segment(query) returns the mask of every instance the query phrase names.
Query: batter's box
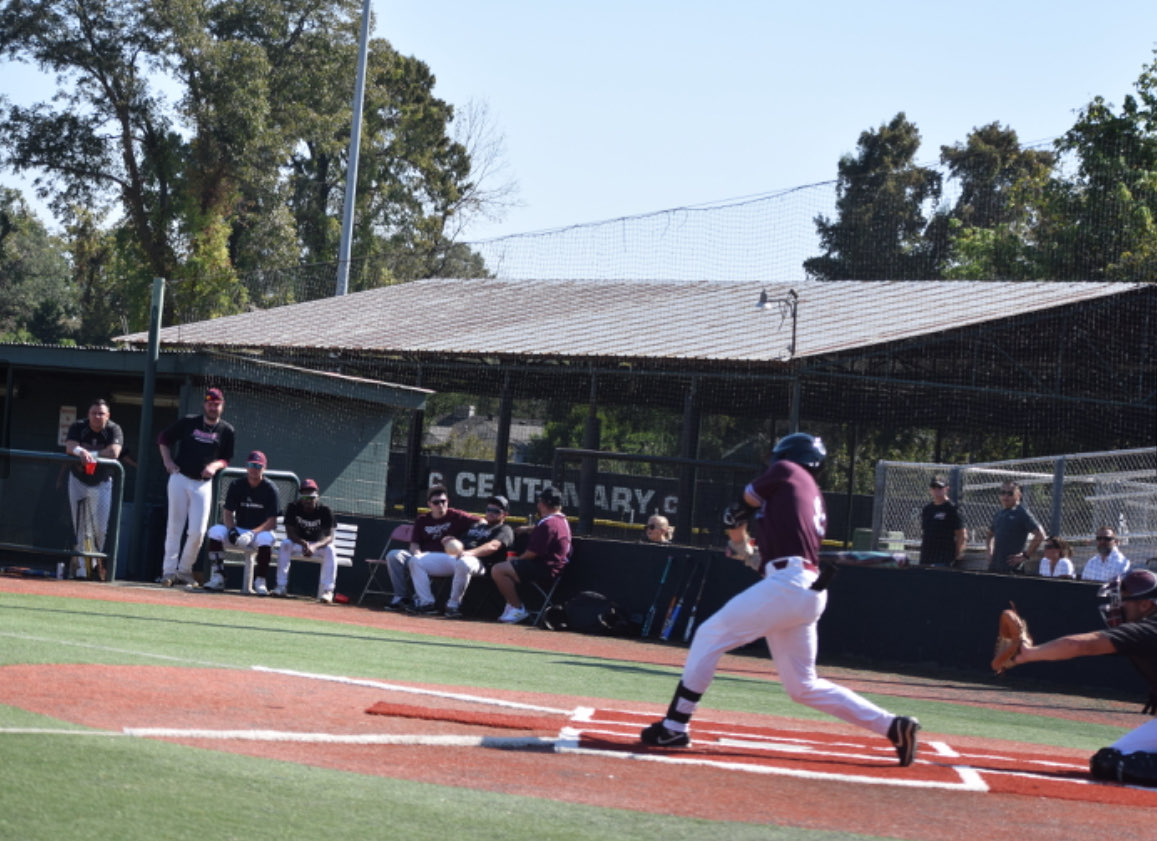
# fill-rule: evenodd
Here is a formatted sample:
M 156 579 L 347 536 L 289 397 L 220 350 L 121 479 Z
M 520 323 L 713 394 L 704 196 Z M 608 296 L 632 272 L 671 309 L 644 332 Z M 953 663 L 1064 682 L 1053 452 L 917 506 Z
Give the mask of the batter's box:
M 852 736 L 848 734 L 695 720 L 691 748 L 678 750 L 647 748 L 638 743 L 639 731 L 653 720 L 655 716 L 619 710 L 584 709 L 575 711 L 570 724 L 560 735 L 559 752 L 608 754 L 636 760 L 724 769 L 741 772 L 889 786 L 1016 794 L 1083 801 L 1157 806 L 1157 790 L 1096 782 L 1089 777 L 1087 763 L 1027 749 L 996 752 L 959 751 L 943 740 L 922 741 L 917 761 L 907 769 L 897 765 L 894 749 L 883 738 Z

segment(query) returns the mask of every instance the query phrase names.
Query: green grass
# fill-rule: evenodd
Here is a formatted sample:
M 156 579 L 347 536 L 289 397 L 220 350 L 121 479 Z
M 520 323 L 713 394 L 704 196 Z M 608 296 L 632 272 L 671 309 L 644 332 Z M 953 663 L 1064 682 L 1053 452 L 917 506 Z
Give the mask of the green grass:
M 190 839 L 339 838 L 552 839 L 807 839 L 811 841 L 865 837 L 734 823 L 719 824 L 352 774 L 120 736 L 0 733 L 0 839 Z M 25 663 L 81 663 L 246 668 L 256 665 L 353 677 L 600 697 L 664 709 L 679 673 L 671 668 L 362 627 L 240 612 L 0 594 L 0 681 L 4 666 Z M 889 709 L 916 715 L 935 733 L 989 736 L 1094 750 L 1119 736 L 1119 729 L 937 702 L 869 696 Z M 827 717 L 789 701 L 777 682 L 760 677 L 720 675 L 705 698 L 704 709 L 733 710 L 823 720 Z M 14 708 L 0 706 L 0 728 L 80 728 Z

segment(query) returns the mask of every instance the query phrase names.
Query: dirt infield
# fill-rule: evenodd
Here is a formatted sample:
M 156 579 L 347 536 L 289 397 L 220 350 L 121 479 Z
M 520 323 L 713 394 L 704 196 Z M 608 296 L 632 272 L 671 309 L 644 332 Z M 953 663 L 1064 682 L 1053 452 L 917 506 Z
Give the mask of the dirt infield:
M 0 668 L 0 703 L 104 731 L 359 773 L 713 820 L 735 820 L 915 839 L 1041 839 L 1100 837 L 1108 827 L 1148 837 L 1157 791 L 1088 781 L 1087 753 L 923 732 L 920 758 L 911 768 L 900 769 L 887 742 L 850 726 L 739 713 L 697 718 L 692 748 L 682 751 L 644 751 L 635 734 L 657 711 L 609 700 L 348 679 L 267 669 L 206 669 L 164 666 L 20 665 Z M 488 624 L 446 622 L 308 602 L 191 594 L 155 588 L 0 579 L 0 591 L 280 614 L 664 665 L 681 665 L 684 652 L 678 648 Z M 994 699 L 986 687 L 845 671 L 837 679 L 855 688 L 878 693 L 986 705 Z M 1128 726 L 1133 708 L 1060 696 L 1023 695 L 1016 702 L 1041 715 L 1092 718 Z M 774 672 L 768 660 L 731 656 L 723 664 L 727 672 L 768 676 Z

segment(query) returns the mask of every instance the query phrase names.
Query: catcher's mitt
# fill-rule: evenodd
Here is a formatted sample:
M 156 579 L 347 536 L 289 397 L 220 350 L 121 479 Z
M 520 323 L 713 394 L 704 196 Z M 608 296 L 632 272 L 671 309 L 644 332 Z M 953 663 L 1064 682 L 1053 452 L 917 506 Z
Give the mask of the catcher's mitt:
M 1027 624 L 1023 618 L 1019 616 L 1014 603 L 1010 602 L 1010 609 L 1005 609 L 1000 616 L 999 629 L 994 652 L 994 657 L 991 664 L 993 671 L 999 674 L 1015 665 L 1017 656 L 1021 653 L 1024 644 L 1032 645 L 1032 639 L 1029 634 Z

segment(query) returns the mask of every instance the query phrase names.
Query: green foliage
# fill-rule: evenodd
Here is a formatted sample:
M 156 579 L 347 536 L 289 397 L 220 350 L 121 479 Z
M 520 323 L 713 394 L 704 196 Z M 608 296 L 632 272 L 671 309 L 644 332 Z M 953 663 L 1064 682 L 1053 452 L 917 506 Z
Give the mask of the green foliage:
M 50 236 L 16 190 L 0 188 L 0 340 L 51 343 L 58 343 L 74 334 L 73 320 L 77 312 L 76 290 L 70 279 L 67 260 L 58 240 Z
M 902 280 L 935 279 L 939 272 L 929 240 L 924 236 L 927 226 L 926 207 L 939 199 L 942 181 L 938 172 L 915 164 L 920 138 L 916 125 L 899 112 L 887 125 L 860 134 L 856 156 L 846 155 L 839 161 L 836 203 L 838 218 L 817 217 L 815 221 L 824 255 L 806 260 L 803 267 L 810 275 L 827 280 Z
M 56 75 L 59 87 L 52 99 L 27 108 L 0 102 L 0 165 L 35 174 L 56 215 L 69 226 L 83 224 L 86 251 L 104 234 L 115 234 L 122 266 L 115 281 L 133 313 L 148 309 L 149 286 L 138 277 L 180 280 L 180 290 L 166 305 L 183 319 L 203 319 L 239 310 L 250 298 L 272 304 L 301 300 L 301 290 L 290 286 L 244 286 L 257 270 L 335 260 L 344 193 L 361 4 L 350 0 L 285 0 L 278 2 L 179 0 L 129 4 L 84 0 L 70 5 L 47 0 L 7 0 L 0 5 L 0 57 L 39 66 Z M 434 76 L 421 61 L 397 55 L 387 42 L 372 44 L 359 176 L 354 253 L 362 259 L 354 289 L 425 276 L 484 272 L 477 256 L 453 241 L 463 215 L 479 212 L 470 152 L 448 134 L 454 110 L 433 95 Z M 96 231 L 93 222 L 111 208 L 120 212 L 111 228 Z M 103 312 L 84 329 L 93 338 L 109 331 Z M 112 261 L 103 258 L 101 271 L 106 277 Z M 127 259 L 143 261 L 138 269 L 124 264 Z

